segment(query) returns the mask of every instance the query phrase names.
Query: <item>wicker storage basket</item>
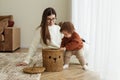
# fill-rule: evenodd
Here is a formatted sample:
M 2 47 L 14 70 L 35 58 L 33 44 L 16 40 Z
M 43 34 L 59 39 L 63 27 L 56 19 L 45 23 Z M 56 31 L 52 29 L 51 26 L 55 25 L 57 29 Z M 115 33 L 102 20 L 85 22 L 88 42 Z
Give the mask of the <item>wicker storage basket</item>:
M 58 49 L 43 49 L 42 52 L 43 61 L 43 65 L 46 69 L 46 71 L 51 72 L 56 72 L 64 70 L 63 69 L 63 51 L 62 51 Z

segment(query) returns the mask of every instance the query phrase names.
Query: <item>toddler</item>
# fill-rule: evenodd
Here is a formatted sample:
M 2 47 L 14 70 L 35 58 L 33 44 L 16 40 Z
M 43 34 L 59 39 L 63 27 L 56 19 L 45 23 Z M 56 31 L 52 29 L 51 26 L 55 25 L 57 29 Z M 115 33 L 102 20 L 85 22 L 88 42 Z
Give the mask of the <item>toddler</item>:
M 75 55 L 76 57 L 79 61 L 82 67 L 82 69 L 87 70 L 88 68 L 86 64 L 86 62 L 83 55 L 82 50 L 83 46 L 83 42 L 79 35 L 77 35 L 79 34 L 75 32 L 75 29 L 72 23 L 70 22 L 64 22 L 61 26 L 60 32 L 65 35 L 64 36 L 62 39 L 61 46 L 61 48 L 60 49 L 65 51 L 64 58 L 64 64 L 63 68 L 65 69 L 69 67 L 69 62 L 72 55 Z

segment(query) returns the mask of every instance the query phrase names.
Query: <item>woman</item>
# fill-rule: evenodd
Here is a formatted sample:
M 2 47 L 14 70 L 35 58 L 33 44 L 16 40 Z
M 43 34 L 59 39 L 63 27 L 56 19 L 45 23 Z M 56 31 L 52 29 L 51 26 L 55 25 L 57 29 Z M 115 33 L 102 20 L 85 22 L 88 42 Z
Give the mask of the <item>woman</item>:
M 55 21 L 57 16 L 55 10 L 53 8 L 49 7 L 45 9 L 43 13 L 41 23 L 40 25 L 36 30 L 33 40 L 29 49 L 28 55 L 27 55 L 25 60 L 24 61 L 17 64 L 17 66 L 25 66 L 30 63 L 31 58 L 35 53 L 39 44 L 41 45 L 41 48 L 60 48 L 60 45 L 62 36 L 59 30 L 60 30 L 60 27 L 57 25 L 55 25 Z

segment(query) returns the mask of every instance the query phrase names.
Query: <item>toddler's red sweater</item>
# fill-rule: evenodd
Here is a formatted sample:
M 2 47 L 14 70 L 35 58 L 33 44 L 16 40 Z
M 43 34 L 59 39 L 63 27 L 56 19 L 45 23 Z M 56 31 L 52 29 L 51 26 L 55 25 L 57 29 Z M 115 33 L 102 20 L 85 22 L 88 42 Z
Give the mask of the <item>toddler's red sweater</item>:
M 67 50 L 71 50 L 69 51 L 74 50 L 79 50 L 83 47 L 83 43 L 81 38 L 80 38 L 79 34 L 78 34 L 75 32 L 73 32 L 71 37 L 69 38 L 63 37 L 61 44 L 61 47 L 65 47 L 66 49 Z

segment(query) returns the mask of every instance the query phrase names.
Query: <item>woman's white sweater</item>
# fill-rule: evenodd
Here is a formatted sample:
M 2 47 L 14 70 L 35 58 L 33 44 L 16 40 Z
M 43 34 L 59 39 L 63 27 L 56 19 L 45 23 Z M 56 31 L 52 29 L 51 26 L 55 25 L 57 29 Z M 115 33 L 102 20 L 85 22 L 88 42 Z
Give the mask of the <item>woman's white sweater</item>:
M 51 25 L 53 26 L 48 26 L 49 32 L 50 32 L 51 40 L 52 41 L 47 41 L 48 43 L 48 45 L 46 45 L 44 44 L 41 36 L 41 32 L 39 31 L 41 31 L 41 27 L 35 30 L 34 36 L 31 44 L 28 52 L 28 55 L 27 55 L 25 60 L 23 61 L 28 64 L 29 64 L 31 60 L 31 57 L 35 54 L 39 44 L 43 50 L 43 48 L 60 48 L 61 41 L 62 37 L 62 34 L 60 32 L 60 27 L 57 25 Z

